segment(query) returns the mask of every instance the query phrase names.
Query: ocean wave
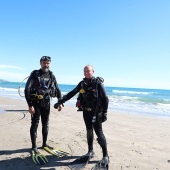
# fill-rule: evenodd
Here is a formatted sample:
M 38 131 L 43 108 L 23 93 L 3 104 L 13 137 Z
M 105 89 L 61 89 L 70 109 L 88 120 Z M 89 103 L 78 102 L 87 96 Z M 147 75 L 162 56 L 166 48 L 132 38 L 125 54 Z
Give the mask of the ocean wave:
M 0 90 L 7 91 L 18 91 L 18 89 L 12 88 L 8 88 L 0 87 Z
M 170 90 L 165 90 L 145 89 L 121 88 L 115 87 L 117 88 L 111 87 L 106 87 L 106 92 L 109 98 L 109 109 L 114 110 L 124 111 L 129 113 L 134 112 L 147 113 L 159 115 L 169 115 L 170 117 Z M 25 100 L 25 98 L 20 96 L 18 92 L 19 83 L 9 83 L 3 84 L 3 82 L 0 86 L 0 96 L 5 96 L 13 98 L 17 98 L 20 99 Z M 66 94 L 74 88 L 74 86 L 68 85 L 60 85 L 61 89 L 62 96 Z M 65 103 L 65 104 L 75 106 L 76 100 L 77 100 L 78 92 L 74 97 Z M 23 85 L 20 89 L 20 93 L 24 96 L 24 87 Z M 56 98 L 51 102 L 56 102 Z
M 116 90 L 112 90 L 113 93 L 128 94 L 137 94 L 142 95 L 140 94 L 146 95 L 153 94 L 153 92 L 142 92 L 130 91 Z
M 137 100 L 141 102 L 150 103 L 155 103 L 155 104 L 159 103 L 166 104 L 170 104 L 170 99 L 165 99 L 161 98 L 163 99 L 159 98 L 138 98 Z

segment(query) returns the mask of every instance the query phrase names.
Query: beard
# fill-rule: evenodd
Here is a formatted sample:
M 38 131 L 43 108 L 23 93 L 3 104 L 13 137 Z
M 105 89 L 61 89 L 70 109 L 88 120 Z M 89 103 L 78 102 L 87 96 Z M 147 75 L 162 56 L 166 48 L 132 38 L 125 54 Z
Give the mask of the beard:
M 43 67 L 41 68 L 43 72 L 48 72 L 49 71 L 49 67 Z

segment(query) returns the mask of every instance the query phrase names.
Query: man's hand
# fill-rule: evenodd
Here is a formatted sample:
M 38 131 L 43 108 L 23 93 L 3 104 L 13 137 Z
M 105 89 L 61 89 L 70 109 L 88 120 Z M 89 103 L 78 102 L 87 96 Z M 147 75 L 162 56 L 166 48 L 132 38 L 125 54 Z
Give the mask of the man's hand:
M 55 105 L 54 103 L 54 108 L 57 109 L 59 110 L 57 111 L 61 111 L 62 109 L 63 106 L 64 108 L 63 102 L 62 104 L 60 103 L 56 103 Z
M 61 111 L 62 109 L 62 105 L 59 105 L 58 107 L 58 111 Z
M 35 112 L 34 107 L 32 106 L 30 107 L 29 108 L 29 113 L 33 115 Z
M 60 106 L 60 110 L 57 111 L 61 111 L 61 108 L 63 106 L 64 107 L 63 103 L 65 103 L 65 98 L 64 97 L 60 99 L 58 99 L 58 101 L 55 105 L 54 103 L 54 107 L 55 109 L 59 109 Z M 61 105 L 62 105 L 62 106 L 61 106 Z

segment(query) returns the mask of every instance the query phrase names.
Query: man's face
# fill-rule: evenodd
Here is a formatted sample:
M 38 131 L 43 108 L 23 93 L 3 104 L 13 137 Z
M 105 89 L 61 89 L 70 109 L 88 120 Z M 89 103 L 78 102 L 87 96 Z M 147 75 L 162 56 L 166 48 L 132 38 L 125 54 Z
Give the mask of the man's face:
M 40 62 L 40 63 L 42 71 L 44 72 L 48 72 L 50 67 L 50 64 L 51 62 L 47 60 L 43 61 Z
M 94 71 L 92 67 L 90 66 L 86 66 L 84 69 L 84 76 L 88 79 L 90 79 L 93 75 Z

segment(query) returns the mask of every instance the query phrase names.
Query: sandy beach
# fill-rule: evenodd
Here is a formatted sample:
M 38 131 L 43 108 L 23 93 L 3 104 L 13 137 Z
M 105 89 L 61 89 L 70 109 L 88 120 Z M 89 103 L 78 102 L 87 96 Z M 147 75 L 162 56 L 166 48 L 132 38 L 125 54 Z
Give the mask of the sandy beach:
M 26 102 L 23 100 L 0 97 L 0 109 L 5 111 L 0 114 L 0 170 L 36 170 L 40 169 L 53 170 L 57 169 L 64 170 L 69 170 L 68 164 L 76 158 L 87 153 L 86 131 L 81 112 L 77 112 L 77 107 L 65 106 L 60 113 L 51 106 L 50 125 L 48 140 L 48 145 L 59 147 L 71 154 L 64 158 L 58 158 L 49 154 L 45 151 L 41 149 L 39 150 L 44 154 L 45 154 L 49 162 L 44 165 L 35 165 L 30 156 L 30 151 L 31 145 L 29 132 L 31 119 Z M 104 133 L 107 140 L 110 159 L 110 165 L 109 170 L 170 170 L 170 163 L 167 161 L 170 160 L 170 119 L 138 115 L 127 113 L 120 113 L 112 111 L 108 111 L 108 120 L 103 125 Z M 96 162 L 102 158 L 102 154 L 101 149 L 96 140 L 96 136 L 95 135 L 94 148 L 95 156 L 84 169 L 89 170 L 93 167 Z M 37 144 L 40 148 L 42 144 L 41 125 L 41 121 L 38 130 Z

